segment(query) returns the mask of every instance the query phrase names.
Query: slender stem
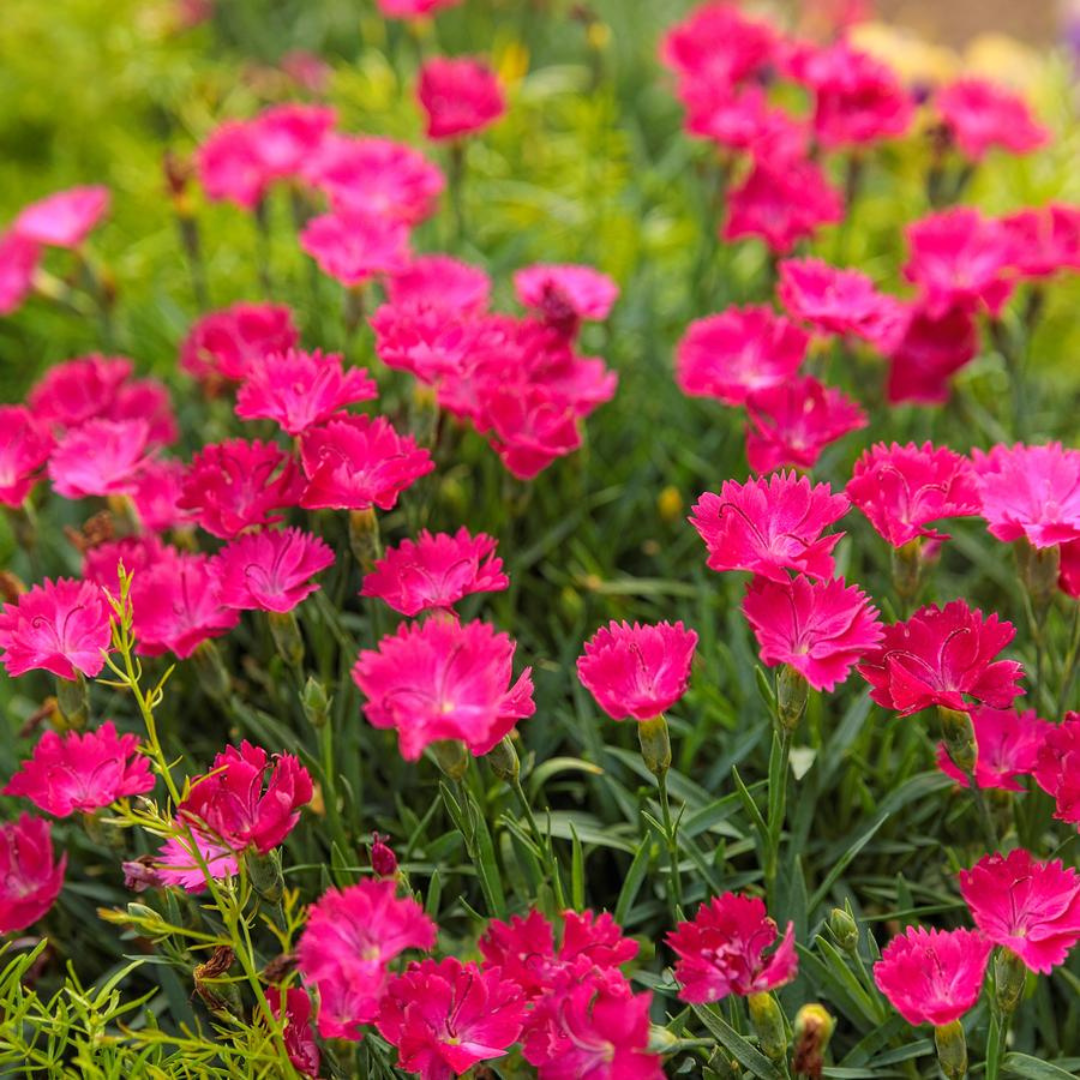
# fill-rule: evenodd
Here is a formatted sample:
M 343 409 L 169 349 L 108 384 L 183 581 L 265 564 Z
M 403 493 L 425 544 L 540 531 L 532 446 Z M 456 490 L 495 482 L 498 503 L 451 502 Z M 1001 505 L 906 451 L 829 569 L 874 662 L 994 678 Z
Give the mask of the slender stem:
M 526 794 L 523 789 L 519 777 L 514 777 L 511 784 L 525 817 L 531 833 L 542 855 L 547 873 L 551 881 L 559 909 L 563 911 L 567 907 L 559 868 L 550 838 L 543 838 Z
M 1080 600 L 1074 604 L 1073 620 L 1069 647 L 1063 667 L 1062 682 L 1055 715 L 1060 716 L 1065 712 L 1077 671 L 1080 658 Z
M 676 919 L 682 919 L 682 895 L 677 836 L 677 827 L 673 821 L 671 814 L 666 779 L 667 773 L 665 769 L 657 775 L 657 782 L 663 823 L 670 864 L 671 891 Z

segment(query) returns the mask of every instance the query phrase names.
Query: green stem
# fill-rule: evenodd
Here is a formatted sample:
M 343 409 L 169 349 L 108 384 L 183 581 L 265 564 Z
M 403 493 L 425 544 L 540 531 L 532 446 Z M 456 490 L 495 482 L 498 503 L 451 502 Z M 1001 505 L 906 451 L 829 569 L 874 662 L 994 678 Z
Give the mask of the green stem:
M 1075 602 L 1070 642 L 1063 668 L 1061 689 L 1058 698 L 1055 716 L 1061 716 L 1065 712 L 1076 674 L 1080 657 L 1080 600 Z
M 669 801 L 666 778 L 668 773 L 664 770 L 657 775 L 657 782 L 664 830 L 670 865 L 671 891 L 675 916 L 679 921 L 682 917 L 682 896 L 677 834 L 677 827 L 672 818 Z
M 558 863 L 556 859 L 550 836 L 546 840 L 543 838 L 526 794 L 518 777 L 514 777 L 511 784 L 526 820 L 531 833 L 541 853 L 547 874 L 551 882 L 559 910 L 565 910 L 567 906 Z

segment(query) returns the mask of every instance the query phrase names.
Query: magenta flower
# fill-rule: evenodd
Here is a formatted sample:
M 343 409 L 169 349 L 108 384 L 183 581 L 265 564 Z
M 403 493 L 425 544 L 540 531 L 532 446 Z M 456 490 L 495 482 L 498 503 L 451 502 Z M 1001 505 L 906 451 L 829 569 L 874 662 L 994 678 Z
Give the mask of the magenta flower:
M 858 671 L 872 685 L 871 698 L 880 705 L 906 716 L 935 705 L 958 711 L 971 711 L 969 701 L 1006 709 L 1023 691 L 1018 683 L 1024 671 L 1016 661 L 994 659 L 1015 637 L 1013 624 L 971 609 L 964 600 L 955 600 L 942 609 L 932 604 L 919 609 L 909 620 L 886 626 L 880 646 L 862 658 Z
M 1045 548 L 1080 539 L 1080 450 L 1065 448 L 1058 442 L 1040 446 L 1026 446 L 1020 443 L 1010 447 L 998 444 L 985 454 L 977 449 L 972 452 L 982 503 L 982 515 L 988 522 L 991 535 L 1007 543 L 1025 538 L 1035 548 Z
M 209 773 L 194 780 L 178 809 L 178 816 L 238 853 L 252 847 L 262 855 L 281 845 L 300 819 L 300 808 L 312 800 L 313 788 L 310 775 L 295 756 L 288 754 L 275 755 L 271 762 L 264 750 L 245 741 L 238 748 L 231 746 L 217 756 Z
M 998 709 L 981 705 L 970 712 L 977 750 L 974 780 L 978 788 L 1022 792 L 1027 790 L 1018 778 L 1035 772 L 1040 751 L 1054 725 L 1037 717 L 1034 710 L 1018 713 L 1011 709 Z M 937 766 L 964 788 L 970 786 L 970 779 L 952 760 L 944 743 L 938 743 Z
M 743 605 L 743 611 L 759 643 L 762 663 L 769 667 L 787 664 L 801 674 L 813 688 L 831 692 L 838 683 L 845 681 L 853 665 L 882 639 L 882 631 L 876 610 L 858 586 L 846 586 L 843 579 L 813 582 L 802 576 L 780 583 L 757 577 L 750 583 Z
M 964 307 L 953 306 L 941 316 L 931 316 L 923 306 L 915 308 L 899 341 L 889 352 L 890 367 L 887 388 L 887 398 L 891 405 L 911 401 L 925 405 L 942 404 L 948 400 L 951 387 L 951 378 L 977 355 L 979 348 L 978 328 L 972 313 Z
M 375 352 L 387 367 L 410 372 L 423 383 L 437 386 L 447 377 L 464 373 L 477 359 L 477 353 L 485 347 L 486 339 L 496 336 L 487 321 L 471 311 L 465 301 L 475 295 L 468 283 L 460 283 L 465 291 L 461 297 L 464 306 L 459 310 L 438 301 L 421 298 L 400 304 L 384 304 L 377 309 L 370 321 L 375 334 Z M 455 275 L 447 284 L 451 301 L 457 293 L 460 279 Z M 421 284 L 417 290 L 427 288 Z
M 195 159 L 199 181 L 208 199 L 215 202 L 228 201 L 245 210 L 253 211 L 265 195 L 271 180 L 257 149 L 254 131 L 250 122 L 231 120 L 220 124 L 198 148 Z
M 458 58 L 435 57 L 426 61 L 421 68 L 417 91 L 418 100 L 425 115 L 427 137 L 434 140 L 452 139 L 476 133 L 491 125 L 503 116 L 506 110 L 505 96 L 497 75 L 482 61 L 466 57 Z
M 525 1004 L 518 986 L 502 978 L 498 970 L 482 971 L 473 963 L 464 964 L 452 956 L 439 962 L 429 959 L 410 964 L 406 971 L 390 980 L 375 1023 L 381 1035 L 398 1050 L 398 1064 L 403 1070 L 427 1080 L 443 1080 L 466 1073 L 475 1063 L 502 1058 L 519 1037 L 525 1015 Z
M 21 505 L 40 478 L 42 468 L 48 460 L 53 447 L 53 440 L 47 429 L 41 424 L 30 410 L 23 406 L 0 406 L 0 504 L 15 508 Z
M 115 541 L 106 541 L 84 551 L 83 578 L 118 593 L 118 566 L 122 562 L 128 574 L 138 574 L 167 557 L 166 548 L 160 538 L 153 534 L 132 535 Z
M 99 186 L 79 187 L 56 193 L 26 207 L 17 217 L 12 227 L 12 231 L 24 239 L 40 245 L 73 249 L 78 248 L 108 210 L 110 195 L 107 188 Z
M 719 1001 L 733 993 L 742 996 L 772 990 L 791 982 L 797 976 L 798 964 L 794 939 L 794 924 L 789 924 L 782 939 L 768 958 L 764 952 L 777 943 L 778 931 L 776 923 L 768 917 L 763 900 L 729 892 L 700 906 L 693 920 L 681 922 L 667 936 L 667 944 L 678 956 L 674 971 L 675 979 L 680 985 L 679 1000 L 694 1004 Z
M 818 258 L 788 259 L 780 264 L 779 298 L 792 317 L 809 323 L 823 333 L 859 337 L 885 353 L 895 344 L 904 330 L 907 319 L 900 301 L 878 291 L 868 276 L 856 270 L 839 269 Z
M 958 1019 L 976 1004 L 979 998 L 992 944 L 975 931 L 964 929 L 946 931 L 910 926 L 904 935 L 894 937 L 883 951 L 873 970 L 876 985 L 907 1022 L 913 1025 L 930 1023 L 939 1028 Z
M 366 510 L 376 506 L 385 511 L 395 506 L 402 491 L 435 468 L 428 451 L 418 447 L 412 436 L 400 436 L 385 418 L 365 416 L 334 417 L 323 426 L 306 430 L 301 442 L 301 462 L 308 481 L 299 504 L 308 509 L 330 508 L 335 509 Z
M 678 345 L 676 355 L 676 378 L 681 389 L 688 395 L 713 397 L 729 405 L 741 405 L 752 392 L 782 385 L 794 375 L 804 360 L 810 339 L 805 331 L 765 306 L 748 306 L 743 308 L 730 308 L 722 313 L 692 322 Z
M 285 354 L 269 353 L 253 361 L 237 394 L 236 415 L 245 420 L 272 419 L 289 435 L 298 436 L 311 427 L 325 422 L 347 405 L 373 399 L 377 396 L 377 387 L 367 372 L 357 367 L 344 371 L 342 357 L 337 354 L 323 354 L 319 349 L 311 353 L 290 349 Z
M 0 824 L 0 934 L 7 934 L 24 929 L 44 916 L 53 905 L 63 885 L 67 857 L 66 853 L 54 864 L 50 825 L 46 820 L 23 813 L 16 821 Z
M 685 629 L 682 622 L 647 625 L 613 622 L 601 628 L 584 644 L 584 653 L 577 661 L 578 675 L 582 683 L 593 695 L 601 709 L 614 719 L 650 720 L 660 715 L 687 692 L 691 666 L 698 638 L 694 631 Z
M 242 534 L 225 545 L 211 561 L 209 569 L 220 585 L 219 603 L 228 608 L 282 612 L 290 611 L 320 587 L 310 579 L 334 563 L 334 552 L 320 539 L 295 528 L 282 530 Z
M 807 124 L 781 108 L 772 106 L 763 86 L 751 84 L 735 89 L 714 84 L 686 83 L 680 89 L 680 97 L 687 110 L 686 128 L 689 134 L 712 141 L 721 151 L 750 153 L 756 160 L 764 160 L 775 163 L 785 160 L 806 160 L 809 140 Z
M 844 211 L 843 196 L 830 183 L 819 165 L 811 160 L 782 156 L 774 160 L 759 159 L 743 183 L 732 191 L 728 200 L 728 213 L 721 230 L 721 239 L 731 241 L 746 237 L 759 237 L 774 254 L 787 254 L 798 241 L 813 236 L 821 226 L 840 222 Z
M 391 978 L 389 964 L 406 949 L 430 950 L 435 944 L 437 927 L 413 898 L 397 898 L 394 880 L 364 880 L 343 890 L 331 888 L 309 910 L 307 923 L 299 941 L 297 952 L 299 969 L 304 981 L 319 991 L 318 1031 L 323 1038 L 361 1039 L 358 1028 L 375 1020 Z
M 323 105 L 289 102 L 264 109 L 249 125 L 252 145 L 266 175 L 270 180 L 300 177 L 307 163 L 319 154 L 322 145 L 337 120 L 334 109 Z
M 507 635 L 482 622 L 459 623 L 441 619 L 431 619 L 421 624 L 402 624 L 396 633 L 383 638 L 375 650 L 362 650 L 351 675 L 368 700 L 363 709 L 368 720 L 376 728 L 397 729 L 401 754 L 406 760 L 417 761 L 428 744 L 442 740 L 461 740 L 476 757 L 488 753 L 521 720 L 535 713 L 531 668 L 526 668 L 513 687 L 511 666 L 516 645 Z
M 1042 974 L 1050 974 L 1053 968 L 1064 963 L 1070 951 L 1080 939 L 1080 876 L 1073 868 L 1064 868 L 1061 861 L 1038 862 L 1025 849 L 1016 849 L 1006 856 L 998 853 L 985 856 L 971 869 L 959 873 L 960 891 L 979 930 L 991 942 L 1017 954 L 1028 968 Z
M 196 522 L 214 536 L 229 540 L 252 526 L 266 526 L 280 521 L 283 516 L 272 511 L 298 504 L 304 488 L 304 480 L 293 459 L 272 443 L 231 439 L 221 443 L 208 445 L 195 455 L 183 484 L 182 494 L 177 506 L 182 510 L 189 511 Z
M 465 596 L 480 592 L 501 591 L 509 587 L 509 580 L 502 571 L 502 560 L 495 556 L 497 541 L 483 533 L 473 537 L 464 526 L 454 536 L 443 533 L 433 535 L 423 529 L 416 541 L 406 540 L 387 551 L 364 580 L 361 595 L 380 598 L 396 611 L 411 617 L 423 611 L 442 609 L 449 610 Z
M 57 493 L 69 499 L 131 493 L 140 470 L 146 462 L 149 449 L 149 426 L 146 420 L 135 419 L 123 421 L 92 420 L 62 436 L 53 451 L 48 464 L 49 476 Z
M 919 287 L 926 312 L 930 317 L 940 317 L 957 306 L 971 311 L 984 308 L 992 315 L 998 315 L 1013 291 L 1013 284 L 1007 275 L 1012 253 L 1012 243 L 1000 222 L 982 216 L 978 210 L 968 207 L 958 207 L 930 215 L 907 226 L 910 257 L 903 269 L 905 276 Z
M 1053 725 L 1045 733 L 1043 743 L 1039 750 L 1034 775 L 1039 786 L 1056 800 L 1056 810 L 1054 816 L 1059 820 L 1080 826 L 1080 713 L 1068 712 L 1062 724 Z
M 155 445 L 167 445 L 177 441 L 179 430 L 172 408 L 171 397 L 166 387 L 155 379 L 137 379 L 122 384 L 105 418 L 118 421 L 145 419 L 149 426 L 149 442 Z
M 381 13 L 387 18 L 406 19 L 414 19 L 432 16 L 437 12 L 458 5 L 462 0 L 377 0 L 377 4 Z
M 786 464 L 809 470 L 814 466 L 826 446 L 853 431 L 867 426 L 868 420 L 862 409 L 837 389 L 824 386 L 810 375 L 788 380 L 782 385 L 753 392 L 746 400 L 748 422 L 746 432 L 746 451 L 750 468 L 757 473 L 767 473 Z
M 950 136 L 963 155 L 973 161 L 980 161 L 988 150 L 997 147 L 1017 155 L 1027 154 L 1045 145 L 1050 139 L 1050 132 L 1035 121 L 1022 98 L 1005 88 L 983 79 L 969 77 L 956 80 L 942 89 L 934 98 L 934 104 Z
M 157 879 L 164 886 L 179 887 L 194 895 L 202 894 L 207 888 L 206 874 L 200 862 L 204 863 L 211 877 L 216 880 L 236 876 L 239 871 L 237 853 L 231 848 L 191 826 L 189 822 L 177 821 L 178 827 L 186 829 L 185 836 L 169 838 L 158 851 L 154 871 Z M 195 849 L 199 852 L 196 858 Z
M 215 377 L 232 381 L 243 381 L 253 361 L 271 353 L 285 353 L 298 345 L 299 337 L 291 311 L 287 306 L 264 303 L 239 303 L 204 316 L 192 326 L 181 347 L 180 367 L 190 375 L 205 380 Z
M 1066 595 L 1074 599 L 1080 599 L 1080 539 L 1061 544 L 1059 549 L 1060 555 L 1060 563 L 1058 585 L 1059 589 Z
M 492 446 L 509 472 L 520 480 L 531 480 L 555 460 L 576 451 L 581 446 L 581 434 L 577 422 L 577 414 L 571 404 L 557 399 L 547 388 L 533 384 L 520 388 L 492 385 L 484 395 L 483 414 L 492 431 Z
M 1036 280 L 1050 278 L 1063 271 L 1074 271 L 1080 268 L 1080 207 L 1053 203 L 1042 207 L 1023 210 L 1003 217 L 1000 221 L 1012 244 L 1011 267 L 1022 277 Z
M 181 659 L 187 659 L 203 641 L 227 634 L 240 620 L 239 612 L 224 606 L 220 599 L 220 585 L 207 555 L 175 552 L 166 548 L 165 558 L 133 579 L 130 597 L 132 605 L 136 650 L 140 655 L 153 656 L 171 652 Z
M 929 441 L 922 446 L 878 443 L 863 454 L 855 464 L 852 477 L 845 490 L 852 503 L 863 512 L 875 530 L 896 549 L 920 537 L 938 540 L 947 539 L 947 535 L 926 526 L 946 518 L 978 515 L 981 503 L 975 473 L 968 459 L 946 447 L 935 447 Z
M 167 459 L 154 459 L 146 463 L 136 475 L 129 497 L 138 519 L 144 529 L 159 533 L 174 529 L 181 529 L 191 525 L 193 520 L 189 512 L 179 506 L 187 473 L 186 467 L 179 461 Z
M 312 257 L 323 272 L 349 288 L 357 288 L 378 275 L 395 273 L 407 265 L 409 259 L 408 229 L 404 222 L 368 212 L 336 211 L 310 219 L 300 235 L 300 245 L 303 251 Z
M 725 480 L 718 495 L 706 491 L 695 505 L 690 522 L 706 543 L 709 555 L 706 566 L 716 571 L 745 570 L 780 583 L 788 581 L 788 569 L 815 578 L 830 578 L 834 572 L 833 549 L 845 533 L 839 532 L 823 536 L 823 531 L 846 514 L 849 506 L 847 495 L 832 493 L 828 483 L 812 485 L 808 478 L 789 473 L 776 473 L 766 478 L 750 479 L 744 484 Z
M 304 988 L 295 987 L 284 990 L 278 987 L 271 987 L 266 992 L 268 1004 L 275 1018 L 284 1021 L 283 1039 L 290 1062 L 303 1076 L 316 1077 L 319 1071 L 320 1053 L 311 1025 L 312 1002 Z
M 481 269 L 444 254 L 428 254 L 414 257 L 405 268 L 388 278 L 385 285 L 390 306 L 399 309 L 413 306 L 441 308 L 452 312 L 458 317 L 482 314 L 490 304 L 492 285 L 489 275 Z
M 68 733 L 62 737 L 53 731 L 47 731 L 38 742 L 30 760 L 26 761 L 3 790 L 4 795 L 27 797 L 40 809 L 59 817 L 66 817 L 76 812 L 90 813 L 121 798 L 150 791 L 155 783 L 149 759 L 138 754 L 139 740 L 133 733 L 118 737 L 113 722 L 108 721 L 95 731 Z
M 581 321 L 601 321 L 607 318 L 619 294 L 619 288 L 612 279 L 589 266 L 539 264 L 516 271 L 513 277 L 514 289 L 521 304 L 541 315 L 546 323 L 570 336 L 575 333 Z
M 20 307 L 32 290 L 34 275 L 39 266 L 42 254 L 39 245 L 10 230 L 0 235 L 0 316 L 11 314 Z
M 72 429 L 94 419 L 126 419 L 114 413 L 120 393 L 132 374 L 134 363 L 126 357 L 109 357 L 93 354 L 52 365 L 30 390 L 27 403 L 38 421 L 59 429 Z
M 110 609 L 100 586 L 90 582 L 68 579 L 46 580 L 40 585 L 36 585 L 13 602 L 0 607 L 0 647 L 4 652 L 0 658 L 11 678 L 35 669 L 47 670 L 62 679 L 75 680 L 79 672 L 90 678 L 96 677 L 105 665 L 105 653 L 111 645 Z
M 661 43 L 660 53 L 663 63 L 677 74 L 681 85 L 714 85 L 726 90 L 760 73 L 773 61 L 778 43 L 778 33 L 767 21 L 747 18 L 738 7 L 729 3 L 711 0 L 698 6 L 683 21 L 668 29 Z

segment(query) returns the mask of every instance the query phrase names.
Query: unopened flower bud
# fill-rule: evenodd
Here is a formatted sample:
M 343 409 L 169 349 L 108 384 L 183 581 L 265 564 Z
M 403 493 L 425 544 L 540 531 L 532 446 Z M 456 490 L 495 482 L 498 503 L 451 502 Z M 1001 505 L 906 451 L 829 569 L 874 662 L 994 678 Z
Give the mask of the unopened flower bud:
M 815 1003 L 810 1003 L 801 1007 L 796 1015 L 793 1027 L 794 1037 L 794 1050 L 792 1068 L 795 1075 L 807 1076 L 814 1080 L 820 1080 L 824 1066 L 824 1055 L 835 1025 L 832 1017 L 822 1005 Z
M 410 431 L 419 446 L 432 446 L 435 441 L 439 418 L 439 409 L 434 388 L 418 382 L 414 385 L 409 420 Z
M 192 659 L 201 687 L 212 697 L 220 701 L 228 700 L 231 690 L 231 679 L 217 645 L 211 640 L 205 640 L 198 645 L 192 655 Z
M 301 694 L 301 703 L 306 718 L 313 727 L 320 729 L 329 721 L 329 711 L 332 699 L 328 695 L 322 682 L 310 675 Z
M 1058 545 L 1042 548 L 1036 548 L 1025 539 L 1020 539 L 1014 546 L 1020 578 L 1029 597 L 1037 617 L 1044 613 L 1056 595 L 1060 569 L 1060 549 Z
M 469 760 L 468 753 L 464 743 L 459 740 L 450 739 L 437 741 L 430 744 L 431 753 L 441 771 L 449 778 L 456 781 L 462 779 L 467 772 Z
M 381 546 L 378 521 L 373 506 L 365 510 L 354 510 L 349 513 L 349 538 L 350 548 L 364 574 L 370 572 L 381 553 Z
M 781 667 L 777 688 L 777 711 L 780 724 L 784 730 L 791 732 L 795 730 L 805 711 L 808 697 L 809 685 L 804 676 L 794 669 L 791 665 L 786 664 Z
M 298 671 L 302 666 L 304 655 L 304 643 L 295 614 L 291 611 L 285 612 L 268 612 L 268 619 L 272 637 L 279 655 L 288 666 Z
M 853 955 L 858 947 L 860 936 L 858 926 L 849 911 L 835 907 L 830 914 L 828 921 L 829 929 L 840 948 Z
M 682 496 L 677 487 L 670 484 L 661 490 L 657 499 L 657 511 L 662 520 L 669 523 L 678 519 L 683 515 L 684 504 Z
M 751 1023 L 758 1037 L 759 1047 L 762 1053 L 774 1063 L 778 1063 L 786 1058 L 788 1039 L 783 1016 L 774 996 L 770 992 L 751 993 L 747 998 Z
M 669 734 L 666 718 L 662 714 L 638 723 L 639 740 L 642 757 L 649 771 L 658 778 L 664 775 L 669 768 L 672 760 Z
M 911 602 L 918 593 L 922 579 L 924 564 L 921 554 L 923 538 L 917 537 L 897 548 L 893 548 L 891 564 L 893 585 L 897 595 L 902 601 Z
M 970 776 L 974 771 L 977 761 L 977 746 L 970 716 L 968 713 L 938 706 L 938 715 L 943 738 L 949 756 L 956 766 Z
M 485 756 L 496 777 L 507 783 L 513 783 L 520 775 L 520 761 L 515 748 L 510 738 L 506 736 Z
M 250 881 L 257 894 L 268 903 L 276 903 L 281 900 L 284 889 L 284 883 L 280 860 L 276 851 L 272 851 L 264 855 L 259 853 L 252 847 L 245 852 L 245 863 Z
M 384 838 L 377 832 L 373 832 L 370 853 L 370 861 L 373 872 L 380 878 L 392 878 L 396 876 L 398 869 L 398 864 L 396 856 L 392 849 L 384 842 Z
M 163 883 L 156 869 L 156 860 L 154 856 L 147 854 L 122 864 L 125 887 L 138 894 L 152 888 L 162 887 Z
M 665 1027 L 653 1024 L 649 1027 L 648 1052 L 654 1054 L 661 1054 L 670 1053 L 672 1049 L 678 1042 L 678 1038 Z
M 78 730 L 84 728 L 88 722 L 90 713 L 89 691 L 87 681 L 80 672 L 76 672 L 75 680 L 71 680 L 58 677 L 56 681 L 59 713 L 62 718 L 64 728 Z
M 218 946 L 207 961 L 195 967 L 193 974 L 195 990 L 206 1006 L 213 1013 L 230 1013 L 235 1016 L 242 1016 L 243 1012 L 238 990 L 234 984 L 224 979 L 235 958 L 234 950 L 227 946 Z
M 935 1028 L 935 1041 L 940 1067 L 948 1080 L 962 1080 L 967 1071 L 967 1058 L 966 1041 L 962 1025 L 958 1019 L 950 1023 Z
M 19 598 L 27 591 L 23 582 L 12 572 L 5 570 L 0 570 L 0 601 L 13 604 L 18 602 Z
M 997 1007 L 1005 1014 L 1011 1014 L 1018 1005 L 1026 985 L 1027 969 L 1020 957 L 1010 949 L 1004 947 L 997 950 L 994 961 L 994 977 Z

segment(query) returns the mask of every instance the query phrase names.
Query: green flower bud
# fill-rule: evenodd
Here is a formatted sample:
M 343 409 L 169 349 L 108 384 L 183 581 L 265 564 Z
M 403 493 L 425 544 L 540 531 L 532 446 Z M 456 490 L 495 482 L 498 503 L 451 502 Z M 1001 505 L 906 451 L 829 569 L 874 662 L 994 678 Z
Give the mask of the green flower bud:
M 80 672 L 76 672 L 74 681 L 57 677 L 57 704 L 65 729 L 83 729 L 89 720 L 90 711 L 89 692 L 87 681 Z
M 1044 548 L 1036 548 L 1024 538 L 1014 543 L 1019 575 L 1026 591 L 1030 598 L 1036 615 L 1043 613 L 1056 596 L 1060 565 L 1060 548 L 1056 545 Z
M 854 955 L 858 947 L 860 936 L 858 925 L 848 910 L 834 908 L 830 914 L 828 922 L 829 929 L 839 947 L 848 953 Z
M 641 752 L 644 762 L 651 773 L 658 778 L 665 774 L 671 764 L 671 748 L 667 722 L 663 715 L 658 716 L 638 723 L 638 733 Z
M 349 513 L 349 538 L 350 548 L 362 571 L 367 574 L 381 555 L 381 546 L 378 520 L 373 507 L 366 510 L 354 510 Z
M 282 899 L 284 883 L 279 854 L 275 850 L 264 855 L 260 854 L 252 847 L 245 852 L 245 864 L 250 881 L 257 894 L 269 903 L 277 903 Z
M 512 783 L 520 776 L 520 761 L 515 748 L 510 738 L 506 736 L 485 756 L 496 777 L 507 783 Z
M 970 716 L 968 713 L 938 706 L 938 715 L 943 738 L 949 755 L 954 764 L 966 774 L 973 774 L 977 760 L 977 746 Z
M 456 781 L 462 779 L 467 772 L 469 761 L 468 752 L 464 743 L 459 740 L 441 740 L 431 743 L 429 748 L 440 770 L 450 779 Z
M 268 612 L 269 625 L 276 648 L 283 661 L 291 668 L 298 670 L 302 667 L 304 656 L 304 643 L 296 617 L 292 611 L 285 612 Z
M 788 1038 L 783 1015 L 773 995 L 768 992 L 750 994 L 747 999 L 751 1023 L 757 1035 L 761 1052 L 775 1064 L 785 1060 L 788 1046 Z
M 777 695 L 777 708 L 779 723 L 785 731 L 792 732 L 798 725 L 805 711 L 808 697 L 809 685 L 804 677 L 790 665 L 785 664 L 781 668 L 778 680 Z
M 962 1080 L 967 1071 L 967 1058 L 966 1041 L 962 1025 L 958 1019 L 950 1023 L 935 1028 L 935 1041 L 940 1066 L 948 1080 Z
M 231 678 L 225 666 L 219 649 L 213 640 L 205 640 L 199 644 L 192 655 L 192 660 L 201 686 L 210 696 L 220 701 L 229 699 L 231 691 Z
M 1013 951 L 1004 947 L 997 950 L 994 959 L 994 971 L 997 1005 L 1001 1012 L 1007 1015 L 1013 1012 L 1019 1003 L 1026 985 L 1027 969 L 1020 957 Z
M 321 681 L 310 675 L 301 694 L 301 703 L 306 718 L 313 727 L 320 729 L 325 726 L 329 719 L 329 711 L 332 700 Z

